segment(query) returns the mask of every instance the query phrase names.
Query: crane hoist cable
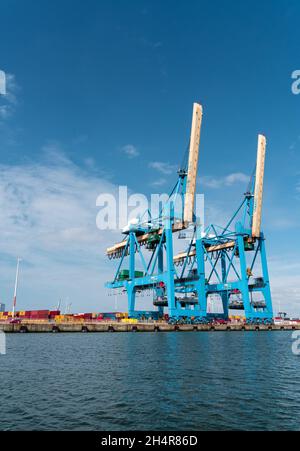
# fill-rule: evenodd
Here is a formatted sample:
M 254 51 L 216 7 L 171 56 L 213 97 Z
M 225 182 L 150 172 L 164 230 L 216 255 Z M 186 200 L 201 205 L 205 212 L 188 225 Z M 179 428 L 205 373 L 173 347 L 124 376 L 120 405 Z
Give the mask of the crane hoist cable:
M 189 149 L 190 147 L 190 139 L 187 146 L 187 147 L 185 151 L 179 168 L 181 170 L 179 171 L 184 171 L 186 172 L 188 168 Z

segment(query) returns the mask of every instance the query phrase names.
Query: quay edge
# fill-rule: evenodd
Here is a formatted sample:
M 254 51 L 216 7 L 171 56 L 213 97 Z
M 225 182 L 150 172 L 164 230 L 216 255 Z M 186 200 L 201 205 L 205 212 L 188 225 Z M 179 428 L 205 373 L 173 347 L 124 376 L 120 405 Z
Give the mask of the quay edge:
M 94 333 L 125 332 L 193 332 L 197 331 L 201 332 L 210 332 L 226 331 L 230 332 L 239 331 L 285 331 L 300 330 L 300 325 L 255 325 L 239 324 L 211 325 L 207 324 L 201 325 L 173 325 L 165 323 L 123 323 L 112 322 L 110 323 L 61 323 L 57 324 L 51 323 L 32 323 L 23 324 L 0 323 L 0 331 L 7 333 L 65 333 L 88 332 Z

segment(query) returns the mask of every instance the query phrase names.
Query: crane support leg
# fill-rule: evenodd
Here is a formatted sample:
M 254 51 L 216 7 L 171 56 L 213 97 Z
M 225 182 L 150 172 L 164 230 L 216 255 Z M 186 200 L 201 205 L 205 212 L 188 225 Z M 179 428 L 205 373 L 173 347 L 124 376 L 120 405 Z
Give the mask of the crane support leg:
M 197 237 L 196 244 L 196 255 L 197 261 L 198 275 L 199 279 L 196 284 L 197 290 L 198 300 L 199 304 L 197 310 L 200 309 L 199 313 L 202 318 L 205 318 L 207 315 L 207 301 L 205 285 L 205 272 L 204 253 L 204 249 L 202 240 Z M 199 230 L 199 234 L 201 234 L 200 228 Z M 196 233 L 198 234 L 198 228 Z
M 264 280 L 265 285 L 262 291 L 265 299 L 266 305 L 266 310 L 267 310 L 264 316 L 267 318 L 271 319 L 273 318 L 273 314 L 272 299 L 270 285 L 268 268 L 266 252 L 265 241 L 263 234 L 262 233 L 261 240 L 260 248 L 261 250 L 261 256 L 262 272 Z
M 161 246 L 158 251 L 158 272 L 160 275 L 163 274 L 164 270 L 164 265 L 163 250 L 163 246 Z M 163 317 L 164 313 L 164 308 L 160 306 L 158 308 L 159 316 L 160 318 Z
M 244 305 L 246 319 L 250 319 L 253 317 L 252 312 L 250 301 L 249 289 L 248 285 L 247 270 L 246 259 L 244 245 L 244 238 L 240 232 L 238 235 L 238 247 L 240 263 L 240 274 L 241 272 L 240 289 Z M 240 225 L 238 222 L 237 226 L 238 230 Z
M 170 218 L 166 218 L 165 223 L 166 248 L 166 257 L 167 271 L 165 275 L 166 280 L 165 281 L 167 288 L 167 294 L 169 313 L 170 317 L 176 316 L 175 290 L 174 277 L 175 279 L 175 272 L 173 258 L 173 243 L 172 228 Z
M 228 291 L 223 291 L 221 296 L 222 298 L 223 309 L 224 319 L 228 320 L 229 318 L 228 298 Z M 222 251 L 221 258 L 222 277 L 222 281 L 224 285 L 227 283 L 227 275 L 226 260 L 225 251 Z
M 133 281 L 135 280 L 135 236 L 133 232 L 130 232 L 129 240 L 130 262 L 130 267 L 129 271 L 130 277 L 131 282 L 128 283 L 128 311 L 129 317 L 133 316 L 134 315 L 135 307 L 135 286 Z
M 128 313 L 129 317 L 134 317 L 135 311 L 135 288 L 134 283 L 130 282 L 128 285 L 127 293 L 128 295 Z

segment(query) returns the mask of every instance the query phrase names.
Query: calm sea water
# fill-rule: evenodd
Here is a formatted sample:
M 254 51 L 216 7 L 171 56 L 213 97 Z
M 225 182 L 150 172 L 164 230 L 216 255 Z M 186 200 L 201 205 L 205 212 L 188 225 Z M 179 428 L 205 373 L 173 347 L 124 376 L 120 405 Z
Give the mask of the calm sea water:
M 240 333 L 191 333 L 64 334 L 29 334 L 7 335 L 8 351 L 6 356 L 0 356 L 1 395 L 0 400 L 0 430 L 6 430 L 219 430 L 246 429 L 251 430 L 300 429 L 300 357 L 294 356 L 291 350 L 292 339 L 290 332 Z

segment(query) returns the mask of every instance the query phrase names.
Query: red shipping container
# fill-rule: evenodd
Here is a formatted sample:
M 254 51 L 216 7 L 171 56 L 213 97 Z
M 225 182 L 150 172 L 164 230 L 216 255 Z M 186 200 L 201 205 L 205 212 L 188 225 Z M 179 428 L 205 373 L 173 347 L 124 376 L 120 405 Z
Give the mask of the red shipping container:
M 34 316 L 34 317 L 29 318 L 32 320 L 48 320 L 48 317 L 38 317 Z
M 32 313 L 31 316 L 31 318 L 48 318 L 48 313 Z
M 91 319 L 92 317 L 92 313 L 84 313 L 84 318 L 87 319 Z

